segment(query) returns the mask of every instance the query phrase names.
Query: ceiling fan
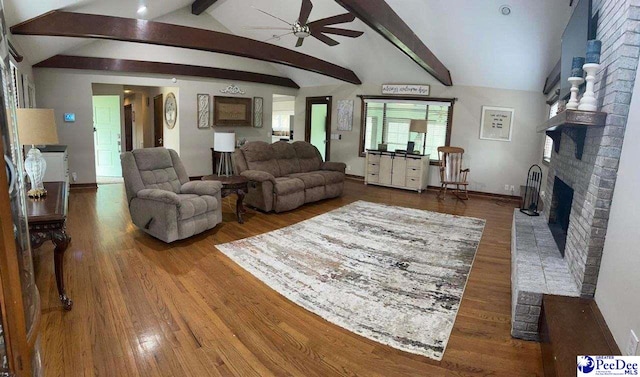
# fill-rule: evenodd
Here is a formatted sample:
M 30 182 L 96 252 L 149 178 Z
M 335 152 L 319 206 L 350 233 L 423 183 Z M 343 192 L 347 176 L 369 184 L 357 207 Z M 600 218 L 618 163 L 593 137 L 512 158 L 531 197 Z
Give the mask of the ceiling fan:
M 313 5 L 310 0 L 302 0 L 301 10 L 298 18 L 293 24 L 281 18 L 267 12 L 254 7 L 257 10 L 271 17 L 281 21 L 290 26 L 288 28 L 268 27 L 257 27 L 251 29 L 284 30 L 289 30 L 289 32 L 281 35 L 275 35 L 266 41 L 275 39 L 279 39 L 284 36 L 292 34 L 298 38 L 296 47 L 302 46 L 305 38 L 311 36 L 330 46 L 334 46 L 340 43 L 325 34 L 331 34 L 354 38 L 361 36 L 364 32 L 331 27 L 330 25 L 352 22 L 356 17 L 350 13 L 347 13 L 321 19 L 308 23 L 308 19 L 310 15 Z

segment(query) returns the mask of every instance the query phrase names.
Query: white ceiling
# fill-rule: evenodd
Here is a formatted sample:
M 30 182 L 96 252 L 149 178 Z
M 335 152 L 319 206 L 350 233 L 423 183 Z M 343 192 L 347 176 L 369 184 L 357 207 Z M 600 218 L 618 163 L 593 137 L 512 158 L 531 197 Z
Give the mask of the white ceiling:
M 390 5 L 450 70 L 454 84 L 523 90 L 541 91 L 546 76 L 559 57 L 561 34 L 572 12 L 566 0 L 386 0 Z M 335 26 L 366 32 L 363 36 L 355 39 L 338 36 L 333 37 L 342 44 L 334 47 L 327 46 L 311 37 L 306 39 L 304 45 L 296 50 L 351 69 L 366 83 L 394 82 L 437 83 L 425 71 L 382 37 L 357 19 L 352 23 Z M 286 20 L 295 21 L 299 12 L 300 0 L 220 0 L 204 14 L 180 23 L 200 27 L 209 22 L 213 25 L 220 25 L 234 34 L 260 40 L 265 40 L 282 31 L 252 30 L 255 26 L 286 26 L 285 24 L 255 10 L 254 6 L 274 14 Z M 73 11 L 138 18 L 136 11 L 141 1 L 147 5 L 148 11 L 144 18 L 169 20 L 172 12 L 185 13 L 192 0 L 42 0 L 35 1 L 5 0 L 7 24 L 12 25 L 51 10 L 63 8 Z M 14 39 L 30 62 L 38 62 L 51 56 L 68 51 L 81 54 L 85 49 L 88 55 L 94 55 L 105 48 L 121 42 L 104 43 L 71 38 L 15 36 Z M 337 80 L 289 67 L 274 65 L 277 70 L 303 86 L 314 86 L 341 83 Z M 333 0 L 312 0 L 314 5 L 310 21 L 346 12 Z M 180 57 L 185 64 L 210 65 L 207 53 L 201 52 L 186 57 L 172 49 L 165 55 Z M 268 42 L 293 49 L 296 38 L 290 35 Z M 499 6 L 506 3 L 512 7 L 511 16 L 501 16 Z

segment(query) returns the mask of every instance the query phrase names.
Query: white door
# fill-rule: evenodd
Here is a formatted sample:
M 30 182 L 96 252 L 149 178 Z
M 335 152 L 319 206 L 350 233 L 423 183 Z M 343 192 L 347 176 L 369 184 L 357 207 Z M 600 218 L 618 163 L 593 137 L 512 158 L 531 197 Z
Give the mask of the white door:
M 122 175 L 120 160 L 121 144 L 121 129 L 120 96 L 93 96 L 94 132 L 95 160 L 97 176 L 115 177 L 121 177 Z

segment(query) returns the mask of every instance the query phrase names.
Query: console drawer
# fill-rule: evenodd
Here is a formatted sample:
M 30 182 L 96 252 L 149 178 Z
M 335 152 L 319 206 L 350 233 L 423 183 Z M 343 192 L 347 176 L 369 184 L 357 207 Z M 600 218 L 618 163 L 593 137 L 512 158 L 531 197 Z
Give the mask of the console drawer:
M 420 168 L 422 163 L 422 159 L 407 158 L 407 167 L 411 167 Z
M 368 174 L 367 172 L 367 182 L 376 183 L 380 182 L 379 181 L 379 175 L 376 171 L 376 173 L 369 172 Z
M 379 163 L 369 163 L 367 167 L 367 172 L 370 173 L 378 173 L 380 169 L 380 167 Z
M 410 177 L 419 178 L 420 176 L 421 169 L 418 167 L 407 167 L 407 177 Z
M 420 180 L 419 178 L 411 177 L 407 177 L 406 184 L 406 185 L 408 188 L 417 189 L 420 187 Z
M 380 155 L 378 154 L 368 154 L 368 162 L 371 163 L 379 163 L 380 161 Z

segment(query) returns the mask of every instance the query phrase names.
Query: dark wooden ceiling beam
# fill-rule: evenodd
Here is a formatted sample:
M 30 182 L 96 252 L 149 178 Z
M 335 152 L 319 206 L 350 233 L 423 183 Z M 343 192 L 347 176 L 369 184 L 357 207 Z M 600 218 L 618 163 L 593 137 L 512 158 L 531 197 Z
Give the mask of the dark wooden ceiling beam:
M 431 51 L 410 28 L 384 0 L 335 0 L 338 3 L 388 40 L 407 55 L 436 79 L 445 85 L 449 86 L 453 85 L 450 73 L 446 67 Z
M 217 0 L 195 0 L 192 4 L 191 8 L 192 14 L 197 15 L 199 15 L 206 11 L 209 7 L 213 5 Z
M 180 64 L 132 60 L 61 55 L 57 55 L 34 65 L 34 68 L 54 68 L 119 72 L 136 73 L 163 74 L 177 76 L 186 76 L 210 78 L 266 84 L 298 89 L 300 87 L 292 80 L 285 77 L 228 69 Z
M 11 27 L 11 33 L 19 35 L 30 35 L 90 38 L 142 43 L 184 48 L 227 54 L 281 64 L 316 73 L 354 84 L 361 84 L 360 80 L 353 71 L 317 58 L 278 46 L 230 34 L 208 30 L 144 20 L 60 11 L 53 11 Z
M 549 94 L 553 88 L 560 82 L 561 76 L 561 61 L 559 60 L 547 77 L 544 84 L 543 93 L 545 95 Z

